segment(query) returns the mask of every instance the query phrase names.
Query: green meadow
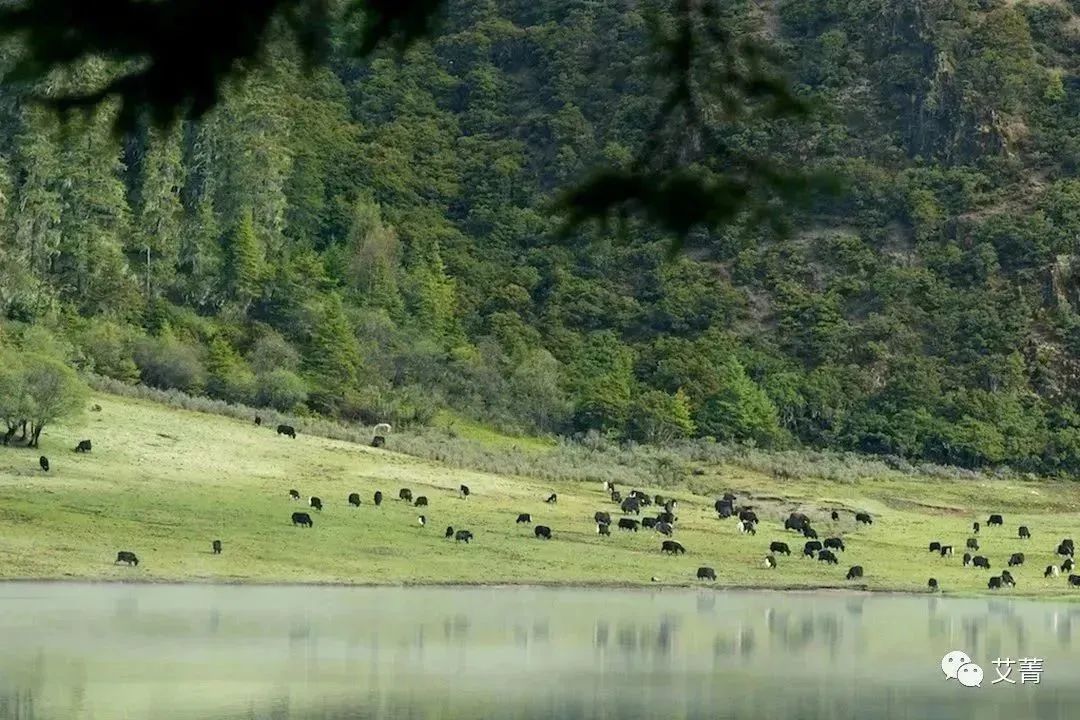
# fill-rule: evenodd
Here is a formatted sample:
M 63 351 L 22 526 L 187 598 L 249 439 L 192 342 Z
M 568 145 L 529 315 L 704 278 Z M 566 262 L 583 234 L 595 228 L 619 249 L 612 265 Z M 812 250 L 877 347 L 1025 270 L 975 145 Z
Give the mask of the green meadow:
M 49 473 L 38 468 L 38 451 L 0 447 L 0 578 L 161 582 L 174 581 L 248 583 L 694 585 L 698 566 L 713 566 L 719 579 L 711 587 L 824 588 L 925 592 L 928 578 L 937 578 L 945 595 L 987 594 L 987 578 L 1000 572 L 1012 552 L 1025 552 L 1026 564 L 1012 570 L 1019 584 L 1001 595 L 1059 597 L 1080 596 L 1063 578 L 1043 579 L 1060 538 L 1080 536 L 1080 496 L 1073 484 L 1036 480 L 898 476 L 782 479 L 731 464 L 705 465 L 682 485 L 638 488 L 679 500 L 675 538 L 688 554 L 674 557 L 660 553 L 662 535 L 646 530 L 598 536 L 591 516 L 599 509 L 620 516 L 599 482 L 553 481 L 454 468 L 394 451 L 396 434 L 385 449 L 305 434 L 291 439 L 241 419 L 177 409 L 147 401 L 99 393 L 92 401 L 102 407 L 68 426 L 48 428 L 40 452 L 52 462 Z M 804 538 L 782 529 L 783 518 L 796 509 L 810 514 L 821 537 L 841 536 L 847 547 L 836 567 L 799 557 Z M 728 489 L 753 506 L 761 519 L 756 536 L 741 535 L 734 520 L 719 520 L 712 507 L 716 497 Z M 961 567 L 961 557 L 974 520 L 983 521 L 979 553 L 991 559 L 992 572 Z M 771 540 L 786 541 L 793 553 L 772 570 L 763 564 Z M 532 526 L 514 523 L 522 511 L 554 531 L 550 542 L 535 539 Z M 475 539 L 467 545 L 443 538 L 446 526 L 471 530 Z M 430 506 L 420 509 L 397 499 L 401 487 L 428 498 Z M 926 552 L 932 539 L 956 547 L 952 559 Z M 118 550 L 133 550 L 141 561 L 137 567 L 113 564 Z M 301 509 L 315 518 L 311 529 L 292 526 L 290 515 Z M 866 570 L 862 581 L 845 582 L 847 567 L 858 564 Z M 1003 528 L 984 527 L 991 511 L 1005 515 Z M 79 455 L 72 449 L 83 438 L 93 440 L 93 452 Z M 854 511 L 872 513 L 873 526 L 856 525 Z M 323 500 L 321 513 L 304 506 L 312 494 Z M 1032 540 L 1017 539 L 1018 525 L 1031 527 Z M 351 491 L 363 498 L 359 509 L 346 503 Z M 210 553 L 213 539 L 223 540 L 223 554 Z M 376 489 L 385 495 L 381 508 L 371 502 Z M 466 501 L 458 496 L 461 483 L 473 491 Z M 496 444 L 506 441 L 477 431 L 477 436 Z M 293 487 L 303 496 L 302 504 L 288 499 Z M 832 508 L 841 513 L 839 522 L 828 520 Z M 552 492 L 559 496 L 554 506 L 544 501 Z

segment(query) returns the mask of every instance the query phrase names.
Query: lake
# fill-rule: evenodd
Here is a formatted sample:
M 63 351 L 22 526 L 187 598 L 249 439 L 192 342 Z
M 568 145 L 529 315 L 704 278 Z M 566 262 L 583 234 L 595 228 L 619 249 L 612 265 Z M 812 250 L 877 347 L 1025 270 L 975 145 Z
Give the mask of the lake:
M 0 583 L 0 720 L 204 720 L 485 719 L 489 718 L 634 720 L 645 718 L 832 720 L 845 718 L 930 720 L 1075 718 L 1080 707 L 1080 660 L 1073 651 L 1074 624 L 1080 628 L 1080 606 L 1020 601 L 842 594 L 664 590 L 652 591 L 512 588 L 378 588 Z M 964 687 L 941 672 L 942 655 L 960 649 L 985 671 L 982 687 Z M 1042 657 L 1040 683 L 1021 683 L 1017 666 L 1008 675 L 1016 684 L 997 683 L 994 658 Z

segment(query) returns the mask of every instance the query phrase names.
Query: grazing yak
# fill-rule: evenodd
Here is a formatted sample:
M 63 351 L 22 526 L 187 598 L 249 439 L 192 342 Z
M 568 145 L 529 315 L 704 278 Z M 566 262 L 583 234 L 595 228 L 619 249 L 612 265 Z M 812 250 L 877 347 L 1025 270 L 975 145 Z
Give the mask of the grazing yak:
M 287 425 L 282 424 L 277 426 L 277 435 L 283 435 L 288 436 L 294 439 L 296 438 L 296 432 L 294 427 Z
M 973 532 L 974 534 L 978 534 L 980 530 L 980 523 L 976 521 L 975 523 L 974 521 L 972 528 L 973 528 Z
M 824 542 L 824 547 L 830 549 L 842 551 L 842 552 L 846 550 L 845 546 L 841 538 L 834 537 L 832 538 L 827 538 Z
M 451 526 L 447 526 L 444 535 L 445 538 L 448 539 L 452 538 L 454 535 L 454 528 Z
M 1074 554 L 1074 549 L 1071 545 L 1067 545 L 1064 543 L 1058 545 L 1057 552 L 1058 555 L 1072 557 Z
M 49 460 L 44 456 L 39 457 L 39 465 L 43 471 L 48 472 L 50 467 Z
M 1001 572 L 1001 579 L 1003 586 L 1014 587 L 1016 586 L 1016 582 L 1009 571 L 1006 570 Z
M 809 541 L 804 544 L 803 552 L 803 556 L 813 558 L 816 552 L 822 550 L 822 543 L 817 541 Z
M 322 502 L 320 498 L 316 496 L 311 496 L 309 499 L 309 506 L 321 512 L 322 508 Z
M 460 542 L 464 541 L 467 545 L 473 537 L 473 535 L 470 531 L 466 530 L 458 530 L 455 535 L 455 541 Z
M 516 520 L 516 524 L 529 523 L 532 521 L 530 513 L 519 513 Z
M 399 499 L 408 502 L 412 502 L 413 496 L 411 490 L 405 488 L 399 489 Z
M 805 538 L 814 540 L 818 539 L 818 535 L 816 531 L 808 525 L 803 527 L 802 533 Z
M 254 417 L 254 422 L 256 426 L 261 426 L 262 424 L 262 418 L 258 415 Z
M 609 513 L 601 511 L 597 511 L 594 515 L 594 522 L 601 524 L 611 524 L 611 517 Z
M 938 590 L 938 581 L 934 578 L 930 578 L 928 582 L 928 589 L 932 592 Z
M 614 489 L 610 494 L 611 501 L 617 504 L 622 502 L 623 498 L 621 492 Z
M 713 568 L 704 566 L 697 569 L 697 579 L 702 580 L 709 580 L 716 581 L 716 576 L 715 571 Z
M 1071 572 L 1074 566 L 1074 560 L 1070 557 L 1063 562 L 1061 567 L 1062 571 L 1066 573 Z
M 1044 577 L 1057 577 L 1059 574 L 1059 568 L 1055 565 L 1048 565 L 1044 572 Z
M 1080 575 L 1070 574 L 1068 577 L 1068 583 L 1072 586 L 1080 586 Z
M 791 513 L 784 523 L 784 529 L 798 532 L 802 532 L 805 527 L 809 524 L 809 520 L 806 515 L 798 513 Z
M 989 561 L 986 557 L 982 556 L 976 556 L 972 558 L 972 565 L 975 567 L 980 567 L 987 570 L 990 570 L 990 565 Z
M 657 514 L 656 518 L 658 522 L 670 524 L 674 525 L 677 519 L 671 512 L 666 511 Z
M 119 551 L 113 564 L 124 562 L 131 566 L 131 565 L 138 566 L 139 562 L 137 557 L 133 552 L 127 551 Z
M 685 554 L 686 550 L 680 543 L 670 540 L 664 540 L 661 547 L 661 552 L 671 554 Z
M 371 443 L 371 447 L 378 449 L 385 447 L 386 441 L 385 436 L 377 435 L 373 437 Z
M 972 550 L 979 551 L 979 546 L 978 542 L 976 538 L 969 538 L 966 542 L 966 548 Z
M 950 545 L 942 545 L 940 549 L 940 557 L 947 557 L 953 555 L 953 547 Z
M 470 488 L 466 485 L 462 484 L 459 488 L 459 496 L 463 499 L 468 499 L 470 492 Z
M 534 534 L 536 538 L 540 539 L 551 540 L 551 531 L 550 527 L 542 525 L 537 525 L 534 529 Z
M 658 523 L 657 518 L 650 517 L 646 517 L 641 520 L 641 524 L 643 528 L 654 529 Z
M 1003 516 L 999 514 L 991 514 L 987 521 L 987 526 L 999 526 L 1003 525 Z
M 311 528 L 313 527 L 313 521 L 308 513 L 294 512 L 291 517 L 294 526 L 305 526 Z
M 752 510 L 748 509 L 744 509 L 740 511 L 738 516 L 740 521 L 756 524 L 760 521 L 757 516 Z
M 358 493 L 354 492 L 349 494 L 348 498 L 348 502 L 351 506 L 358 507 L 362 504 Z
M 726 519 L 734 515 L 734 509 L 731 505 L 727 504 L 720 504 L 717 509 L 718 517 L 721 519 Z
M 740 532 L 752 535 L 756 535 L 756 529 L 753 522 L 747 521 L 740 521 L 739 528 Z
M 778 553 L 790 556 L 791 552 L 789 546 L 785 543 L 776 541 L 772 541 L 769 548 L 771 553 Z
M 848 580 L 852 580 L 858 578 L 862 578 L 864 574 L 862 566 L 857 565 L 851 567 L 847 573 L 846 578 Z
M 635 497 L 629 497 L 621 503 L 620 508 L 622 512 L 628 514 L 632 513 L 636 515 L 640 515 L 640 505 L 639 500 Z
M 426 526 L 426 517 L 427 516 L 421 515 L 419 516 L 418 517 L 418 524 L 422 527 Z
M 212 554 L 222 554 L 222 540 L 212 540 Z
M 598 535 L 605 536 L 610 536 L 610 525 L 605 523 L 597 523 L 597 531 Z
M 634 532 L 638 532 L 639 525 L 638 521 L 630 518 L 621 518 L 618 522 L 619 529 L 630 530 Z
M 941 546 L 940 541 L 933 541 L 929 543 L 929 552 L 940 552 Z
M 670 523 L 660 522 L 655 523 L 655 530 L 660 533 L 668 537 L 671 537 L 673 533 L 673 527 Z
M 964 567 L 970 566 L 972 561 L 972 554 L 965 552 L 962 558 L 962 562 Z
M 77 445 L 74 451 L 78 453 L 87 453 L 92 451 L 92 444 L 90 440 L 81 440 Z
M 774 556 L 770 555 L 765 557 L 765 566 L 768 568 L 773 569 L 777 567 L 777 562 Z
M 1031 536 L 1029 528 L 1026 526 L 1019 526 L 1018 531 L 1018 535 L 1019 539 L 1030 539 Z
M 860 523 L 869 525 L 872 524 L 872 519 L 869 513 L 860 512 L 855 515 L 856 521 Z
M 556 493 L 552 493 L 546 500 L 545 502 L 549 504 L 557 504 L 557 495 Z
M 677 500 L 673 499 L 669 499 L 663 505 L 665 513 L 673 514 L 676 509 L 678 505 Z
M 1001 577 L 997 576 L 989 578 L 988 585 L 988 589 L 992 590 L 1001 589 L 1002 585 Z
M 289 489 L 289 495 L 290 499 L 294 501 L 300 501 L 300 496 L 298 490 L 294 489 Z
M 381 505 L 383 498 L 383 493 L 380 491 L 376 491 L 373 498 L 374 504 L 377 508 Z
M 1013 553 L 1010 557 L 1008 561 L 1008 566 L 1011 567 L 1021 565 L 1024 563 L 1025 557 L 1023 553 Z
M 821 550 L 818 554 L 818 560 L 822 562 L 826 562 L 830 564 L 838 564 L 838 560 L 832 552 L 828 550 Z
M 418 496 L 415 500 L 414 507 L 428 506 L 428 499 L 424 496 Z
M 834 521 L 838 521 L 839 519 L 839 514 L 837 511 L 833 510 L 831 513 L 831 520 Z

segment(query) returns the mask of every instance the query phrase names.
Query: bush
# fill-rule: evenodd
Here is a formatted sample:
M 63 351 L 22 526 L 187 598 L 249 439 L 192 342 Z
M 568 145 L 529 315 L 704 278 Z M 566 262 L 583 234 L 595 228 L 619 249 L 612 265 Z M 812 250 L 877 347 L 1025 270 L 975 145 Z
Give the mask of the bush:
M 133 358 L 134 350 L 133 333 L 131 329 L 108 321 L 92 321 L 78 337 L 78 343 L 81 351 L 87 360 L 87 369 L 98 374 L 114 378 L 126 383 L 138 382 L 140 375 L 139 370 Z
M 258 375 L 255 381 L 254 396 L 257 403 L 262 406 L 271 407 L 282 412 L 292 411 L 306 402 L 308 395 L 307 385 L 302 378 L 295 373 L 287 369 L 277 369 Z
M 257 340 L 247 356 L 247 360 L 254 372 L 260 375 L 267 374 L 277 370 L 297 371 L 300 363 L 299 353 L 278 333 L 270 331 Z
M 162 338 L 146 338 L 136 343 L 134 360 L 138 367 L 141 381 L 146 385 L 162 389 L 176 389 L 191 395 L 202 391 L 206 381 L 206 373 L 195 349 L 190 346 L 180 343 L 170 337 Z

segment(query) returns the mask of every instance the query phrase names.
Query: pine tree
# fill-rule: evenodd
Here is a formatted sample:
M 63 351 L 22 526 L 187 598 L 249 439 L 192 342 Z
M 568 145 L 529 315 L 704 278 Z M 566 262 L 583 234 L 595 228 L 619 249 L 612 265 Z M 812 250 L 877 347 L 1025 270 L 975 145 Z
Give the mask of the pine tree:
M 129 243 L 128 253 L 134 267 L 142 268 L 141 274 L 151 294 L 160 294 L 170 289 L 174 280 L 180 254 L 180 233 L 183 209 L 180 195 L 184 182 L 184 169 L 182 161 L 181 138 L 182 128 L 178 126 L 168 133 L 148 129 L 143 139 L 138 168 L 138 183 L 135 194 L 136 227 Z
M 256 234 L 251 212 L 242 213 L 238 223 L 227 239 L 226 255 L 228 264 L 226 273 L 228 289 L 231 297 L 246 308 L 260 293 L 260 284 L 262 276 L 263 261 L 261 248 Z
M 353 328 L 345 314 L 341 298 L 335 293 L 331 293 L 322 304 L 318 319 L 312 331 L 306 355 L 306 370 L 314 386 L 320 389 L 315 394 L 317 403 L 324 408 L 332 408 L 339 405 L 347 393 L 356 387 L 359 369 L 362 362 L 359 344 Z

